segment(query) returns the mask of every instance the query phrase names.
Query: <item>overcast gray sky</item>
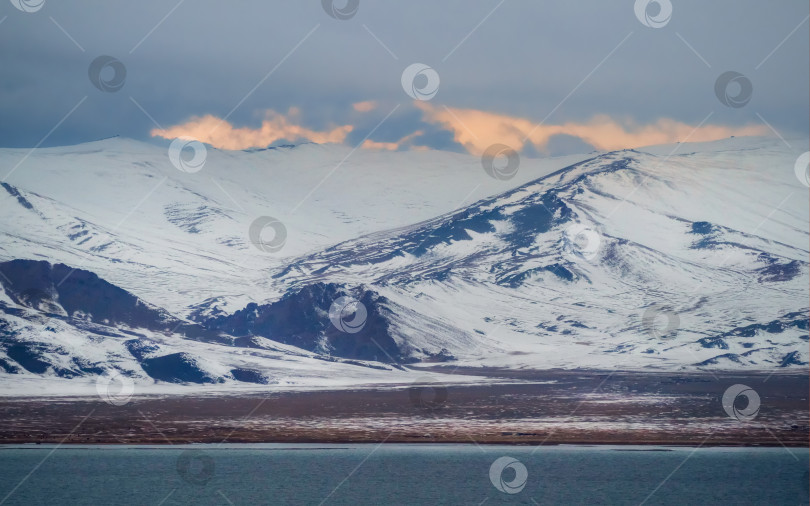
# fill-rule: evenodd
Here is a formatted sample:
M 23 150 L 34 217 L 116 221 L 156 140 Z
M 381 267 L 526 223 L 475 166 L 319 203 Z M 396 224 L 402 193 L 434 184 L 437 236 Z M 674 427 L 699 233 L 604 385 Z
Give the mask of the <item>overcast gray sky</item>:
M 44 0 L 0 0 L 0 145 L 12 148 L 72 144 L 115 135 L 162 142 L 181 133 L 223 148 L 235 148 L 305 139 L 380 149 L 436 148 L 475 152 L 496 141 L 547 154 L 595 146 L 604 149 L 669 140 L 703 140 L 728 134 L 771 133 L 771 127 L 787 138 L 809 135 L 808 1 L 677 1 L 669 15 L 654 1 L 638 17 L 635 1 L 425 0 L 400 1 L 360 0 L 356 13 L 343 20 L 330 16 L 320 0 L 223 2 L 214 0 L 66 1 Z M 428 100 L 413 99 L 402 86 L 403 71 L 416 62 L 433 69 L 440 79 L 437 93 Z M 123 86 L 113 92 L 97 89 L 87 71 L 100 55 L 114 56 L 127 70 Z M 731 70 L 752 84 L 749 98 L 742 81 L 732 78 L 727 88 L 735 108 L 722 103 L 715 90 L 717 78 Z M 415 78 L 416 91 L 430 92 L 435 86 L 424 72 Z M 115 69 L 108 65 L 99 76 L 110 81 Z M 338 16 L 347 0 L 335 0 Z

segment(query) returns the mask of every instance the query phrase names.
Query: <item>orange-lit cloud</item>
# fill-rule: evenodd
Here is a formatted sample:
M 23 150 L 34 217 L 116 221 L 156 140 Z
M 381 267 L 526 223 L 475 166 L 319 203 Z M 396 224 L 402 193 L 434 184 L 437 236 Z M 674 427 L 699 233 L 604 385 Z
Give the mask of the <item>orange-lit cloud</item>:
M 766 135 L 768 130 L 762 125 L 749 125 L 741 127 L 732 127 L 708 124 L 697 127 L 663 117 L 653 124 L 641 125 L 629 120 L 620 122 L 606 115 L 597 115 L 587 122 L 570 122 L 537 126 L 536 122 L 527 119 L 473 109 L 463 109 L 435 106 L 430 103 L 415 101 L 415 105 L 422 110 L 424 121 L 440 125 L 453 133 L 455 141 L 462 145 L 470 152 L 477 155 L 482 153 L 493 143 L 503 143 L 519 151 L 527 142 L 532 144 L 539 150 L 545 153 L 550 137 L 560 134 L 576 136 L 600 150 L 607 151 L 682 141 L 699 142 L 721 139 L 731 136 Z
M 366 139 L 361 146 L 361 147 L 365 149 L 386 150 L 393 151 L 399 149 L 399 144 L 396 142 L 383 142 L 373 141 L 369 139 Z
M 366 149 L 386 150 L 393 151 L 397 150 L 404 146 L 414 138 L 423 134 L 423 130 L 418 130 L 403 137 L 397 141 L 393 142 L 381 142 L 373 141 L 370 139 L 366 139 L 361 146 Z M 410 146 L 410 149 L 415 150 L 422 150 L 423 146 Z
M 353 104 L 353 109 L 358 112 L 369 112 L 377 108 L 377 102 L 372 100 L 368 101 L 358 102 Z
M 474 155 L 480 155 L 493 143 L 503 143 L 519 151 L 527 144 L 533 145 L 538 151 L 547 153 L 549 139 L 556 135 L 563 134 L 577 137 L 600 150 L 608 151 L 681 141 L 701 142 L 726 138 L 730 136 L 768 135 L 767 127 L 757 124 L 735 127 L 707 124 L 698 127 L 667 118 L 662 118 L 651 124 L 642 125 L 630 120 L 618 120 L 606 115 L 596 115 L 587 121 L 539 125 L 528 119 L 474 109 L 449 108 L 415 100 L 415 105 L 423 112 L 423 121 L 450 131 L 456 141 Z M 237 127 L 212 115 L 193 118 L 185 123 L 165 129 L 152 129 L 151 135 L 169 139 L 188 138 L 207 143 L 217 148 L 235 150 L 267 146 L 279 140 L 295 141 L 304 139 L 317 143 L 343 143 L 354 127 L 350 125 L 340 125 L 321 131 L 302 126 L 300 111 L 293 107 L 283 114 L 268 110 L 259 128 Z M 423 130 L 417 130 L 393 142 L 382 142 L 366 139 L 361 147 L 375 150 L 428 149 L 412 144 L 413 139 L 424 134 Z M 353 110 L 368 113 L 378 107 L 375 101 L 353 103 Z
M 180 138 L 194 139 L 221 149 L 237 150 L 258 147 L 265 147 L 279 140 L 288 140 L 293 141 L 303 139 L 318 143 L 342 143 L 353 129 L 351 125 L 337 126 L 327 131 L 316 131 L 300 125 L 300 113 L 297 108 L 290 108 L 285 116 L 269 109 L 260 128 L 237 127 L 212 115 L 193 118 L 185 123 L 165 129 L 153 129 L 149 134 L 169 139 Z

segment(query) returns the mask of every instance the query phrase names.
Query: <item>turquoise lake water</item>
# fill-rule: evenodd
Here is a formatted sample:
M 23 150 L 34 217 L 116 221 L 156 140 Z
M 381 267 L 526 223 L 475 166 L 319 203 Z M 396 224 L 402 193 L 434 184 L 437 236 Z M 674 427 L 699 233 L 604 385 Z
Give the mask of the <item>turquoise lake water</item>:
M 534 447 L 451 445 L 267 445 L 203 445 L 164 447 L 136 446 L 0 446 L 0 504 L 176 505 L 181 504 L 344 504 L 708 504 L 808 504 L 808 449 L 762 448 L 568 447 Z

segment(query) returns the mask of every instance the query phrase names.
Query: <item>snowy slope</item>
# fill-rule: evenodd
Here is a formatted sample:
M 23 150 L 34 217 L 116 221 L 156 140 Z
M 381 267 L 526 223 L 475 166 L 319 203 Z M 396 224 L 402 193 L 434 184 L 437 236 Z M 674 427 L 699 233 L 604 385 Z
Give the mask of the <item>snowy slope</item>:
M 119 137 L 75 146 L 30 150 L 0 148 L 0 166 L 7 189 L 0 188 L 0 205 L 4 218 L 0 231 L 0 259 L 39 258 L 84 267 L 147 300 L 173 312 L 185 313 L 189 307 L 208 297 L 221 297 L 223 306 L 235 311 L 250 300 L 264 300 L 277 288 L 267 283 L 260 270 L 282 264 L 301 254 L 374 231 L 401 226 L 441 214 L 488 195 L 493 195 L 583 159 L 584 155 L 542 160 L 524 160 L 516 177 L 506 182 L 487 177 L 478 158 L 446 152 L 371 152 L 334 145 L 307 144 L 289 148 L 243 151 L 223 151 L 208 147 L 206 163 L 198 173 L 184 173 L 171 164 L 166 148 Z M 267 254 L 250 245 L 249 225 L 260 216 L 273 216 L 285 225 L 288 239 L 281 250 Z M 18 192 L 30 206 L 22 205 L 11 192 Z
M 201 172 L 183 173 L 170 164 L 164 148 L 122 139 L 33 151 L 0 149 L 0 166 L 13 171 L 0 188 L 0 261 L 26 259 L 47 260 L 48 282 L 24 291 L 25 281 L 1 279 L 2 374 L 35 385 L 75 385 L 114 368 L 143 385 L 181 382 L 202 385 L 337 385 L 411 381 L 422 362 L 534 368 L 575 367 L 642 369 L 719 368 L 787 369 L 808 363 L 808 192 L 793 174 L 797 154 L 772 139 L 738 138 L 721 141 L 538 160 L 522 160 L 517 177 L 505 182 L 488 177 L 475 157 L 441 152 L 376 153 L 315 144 L 246 152 L 210 151 Z M 65 273 L 102 282 L 114 299 L 142 301 L 162 316 L 135 320 L 95 314 L 104 302 L 61 289 Z M 249 226 L 259 216 L 272 216 L 285 224 L 288 240 L 278 252 L 266 253 L 250 244 Z M 356 332 L 336 331 L 330 304 L 343 296 L 363 301 L 365 326 Z M 9 277 L 24 265 L 7 263 Z
M 476 337 L 477 346 L 450 346 L 450 352 L 469 363 L 526 367 L 660 367 L 701 366 L 766 368 L 807 364 L 808 248 L 808 194 L 792 172 L 794 157 L 777 143 L 760 139 L 732 139 L 683 149 L 684 154 L 668 157 L 666 147 L 653 149 L 651 153 L 631 150 L 601 155 L 509 192 L 421 224 L 355 239 L 301 259 L 280 271 L 281 279 L 301 286 L 317 281 L 376 284 L 386 297 L 415 311 L 420 317 L 401 323 L 402 340 L 421 341 L 427 348 L 442 346 L 446 338 L 420 332 L 421 319 L 428 317 L 456 326 L 462 334 Z

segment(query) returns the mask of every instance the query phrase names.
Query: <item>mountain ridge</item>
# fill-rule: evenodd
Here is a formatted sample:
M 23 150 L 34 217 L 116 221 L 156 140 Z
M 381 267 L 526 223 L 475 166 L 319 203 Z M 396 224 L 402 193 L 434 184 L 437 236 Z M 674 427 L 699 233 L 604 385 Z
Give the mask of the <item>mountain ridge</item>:
M 215 168 L 207 188 L 183 175 L 153 182 L 161 197 L 143 216 L 151 217 L 155 208 L 164 221 L 143 221 L 148 227 L 93 226 L 77 209 L 89 209 L 79 197 L 78 208 L 10 182 L 3 184 L 7 196 L 0 203 L 16 217 L 1 227 L 0 261 L 29 256 L 103 280 L 111 274 L 113 287 L 123 280 L 182 331 L 165 334 L 164 322 L 122 329 L 145 335 L 138 345 L 116 343 L 117 326 L 132 326 L 126 319 L 94 321 L 94 339 L 111 341 L 107 354 L 127 364 L 124 370 L 140 381 L 236 384 L 239 376 L 251 384 L 303 384 L 328 382 L 325 370 L 340 368 L 348 385 L 362 377 L 386 382 L 418 373 L 419 365 L 443 361 L 460 367 L 682 369 L 764 369 L 800 367 L 807 364 L 808 233 L 806 200 L 794 196 L 802 186 L 793 176 L 790 153 L 772 140 L 733 139 L 694 146 L 695 152 L 674 155 L 661 148 L 618 151 L 581 157 L 560 168 L 542 161 L 512 187 L 453 209 L 444 197 L 445 210 L 423 220 L 340 238 L 346 231 L 283 256 L 263 255 L 232 229 L 245 210 L 227 209 L 209 193 L 221 185 Z M 15 295 L 13 284 L 27 277 L 11 272 L 17 281 L 3 285 L 6 352 L 22 358 L 21 343 L 39 346 L 36 336 L 19 329 L 38 327 L 46 297 L 33 306 Z M 87 370 L 73 368 L 77 376 L 94 376 L 109 360 L 78 355 Z M 300 363 L 322 362 L 318 375 L 302 375 L 299 367 L 279 367 L 278 359 Z M 30 358 L 65 370 L 65 359 L 31 351 Z M 126 158 L 119 148 L 119 166 L 150 166 L 155 161 Z M 334 320 L 331 304 L 345 298 L 352 310 Z M 360 194 L 372 192 L 378 181 L 360 178 Z M 94 164 L 93 175 L 112 180 L 110 170 Z M 351 333 L 342 322 L 360 321 L 367 327 Z M 334 216 L 352 214 L 351 206 L 333 210 Z M 358 215 L 375 210 L 373 203 L 359 206 Z M 442 180 L 449 189 L 458 173 L 452 172 Z M 237 160 L 265 153 L 228 154 Z M 247 364 L 250 349 L 264 355 Z M 68 249 L 78 262 L 62 261 Z M 357 174 L 370 174 L 362 159 Z M 81 330 L 75 327 L 60 329 L 70 336 Z M 36 290 L 58 292 L 52 283 Z M 82 156 L 104 155 L 103 148 Z M 400 160 L 429 160 L 400 155 Z M 172 377 L 172 367 L 186 372 Z

